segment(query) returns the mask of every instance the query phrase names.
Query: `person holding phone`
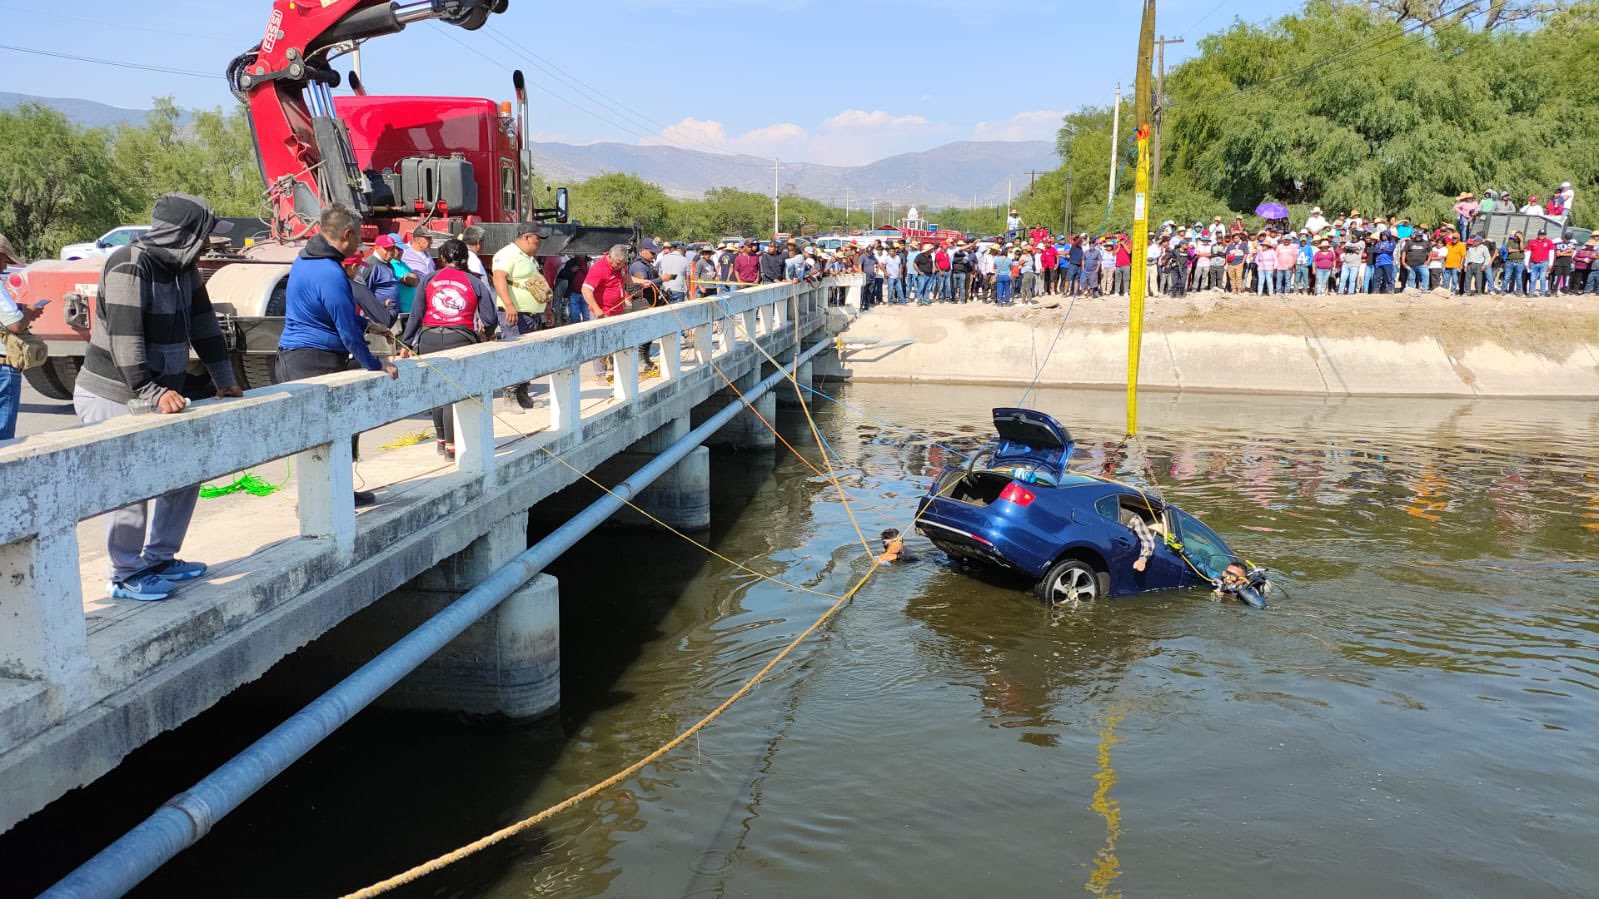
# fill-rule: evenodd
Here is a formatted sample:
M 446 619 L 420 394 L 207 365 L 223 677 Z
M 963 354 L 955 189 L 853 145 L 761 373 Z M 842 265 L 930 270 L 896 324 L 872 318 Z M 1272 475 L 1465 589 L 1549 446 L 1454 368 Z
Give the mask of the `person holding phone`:
M 19 306 L 5 290 L 5 273 L 14 268 L 21 268 L 25 263 L 4 235 L 0 235 L 0 328 L 19 334 L 38 318 L 48 299 L 33 307 Z M 6 355 L 0 354 L 0 440 L 13 439 L 20 405 L 20 393 L 23 379 L 21 371 L 8 363 Z

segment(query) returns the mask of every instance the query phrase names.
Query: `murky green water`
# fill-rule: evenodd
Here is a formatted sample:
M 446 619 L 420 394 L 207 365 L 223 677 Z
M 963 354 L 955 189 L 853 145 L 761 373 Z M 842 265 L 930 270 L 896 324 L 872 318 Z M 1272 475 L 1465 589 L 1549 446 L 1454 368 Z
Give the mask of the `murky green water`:
M 416 896 L 1036 896 L 1592 896 L 1599 892 L 1599 448 L 1599 410 L 1577 403 L 1145 397 L 1142 442 L 1119 451 L 1120 395 L 1047 390 L 1032 403 L 1065 421 L 1081 444 L 1076 466 L 1154 482 L 1256 560 L 1283 571 L 1288 591 L 1264 614 L 1186 594 L 1156 594 L 1070 610 L 1042 609 L 1019 585 L 968 578 L 918 539 L 923 562 L 885 571 L 780 673 L 672 758 L 598 800 L 398 894 Z M 535 811 L 629 762 L 714 706 L 830 604 L 710 563 L 667 536 L 605 532 L 561 562 L 565 704 L 558 725 L 513 730 L 368 717 L 341 733 L 147 884 L 142 895 L 321 896 L 357 887 Z M 865 571 L 864 553 L 834 488 L 785 454 L 718 456 L 715 547 L 785 580 L 837 594 Z M 22 848 L 57 872 L 267 725 L 256 704 L 233 702 L 138 756 L 125 770 L 0 842 L 11 871 Z M 944 452 L 847 409 L 819 404 L 821 432 L 851 472 L 843 479 L 866 534 L 905 524 Z M 1014 402 L 1017 390 L 856 384 L 840 394 L 865 411 L 965 447 L 988 432 L 987 409 Z M 785 432 L 815 459 L 802 419 L 785 417 Z

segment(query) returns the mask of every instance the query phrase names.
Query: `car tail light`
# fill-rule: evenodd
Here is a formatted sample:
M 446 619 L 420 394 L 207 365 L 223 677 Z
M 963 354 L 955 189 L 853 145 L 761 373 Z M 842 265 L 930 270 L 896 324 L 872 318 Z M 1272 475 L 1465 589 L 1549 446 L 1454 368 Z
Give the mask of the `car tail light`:
M 999 499 L 1008 501 L 1024 508 L 1030 505 L 1036 498 L 1035 494 L 1018 483 L 1012 482 L 999 494 Z

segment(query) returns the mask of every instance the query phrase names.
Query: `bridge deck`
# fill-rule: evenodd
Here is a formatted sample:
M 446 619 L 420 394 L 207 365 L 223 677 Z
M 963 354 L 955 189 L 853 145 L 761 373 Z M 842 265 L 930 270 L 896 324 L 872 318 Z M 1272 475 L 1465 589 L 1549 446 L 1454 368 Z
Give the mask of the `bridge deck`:
M 399 381 L 356 371 L 251 392 L 245 399 L 199 404 L 184 415 L 125 418 L 0 446 L 0 696 L 0 832 L 76 785 L 92 781 L 153 736 L 186 720 L 350 616 L 580 477 L 550 453 L 585 472 L 694 409 L 735 380 L 759 373 L 767 357 L 751 345 L 750 334 L 771 355 L 784 357 L 826 327 L 826 287 L 778 285 L 737 292 L 718 303 L 693 303 L 430 356 L 434 369 L 404 361 Z M 283 458 L 293 458 L 293 476 L 278 494 L 202 500 L 182 555 L 213 565 L 213 573 L 158 604 L 110 601 L 105 596 L 103 512 L 186 484 L 227 482 L 247 468 L 273 482 L 284 476 Z M 447 464 L 428 443 L 390 451 L 378 448 L 401 434 L 430 430 L 427 409 L 453 403 L 458 421 L 458 461 Z M 521 413 L 491 399 L 503 422 L 461 398 L 462 388 L 481 399 L 522 380 L 541 384 L 540 407 Z M 358 476 L 381 497 L 375 507 L 354 510 L 348 436 L 364 433 Z M 662 378 L 637 381 L 637 347 L 650 340 L 662 344 Z M 613 387 L 594 377 L 592 362 L 609 356 L 622 374 Z

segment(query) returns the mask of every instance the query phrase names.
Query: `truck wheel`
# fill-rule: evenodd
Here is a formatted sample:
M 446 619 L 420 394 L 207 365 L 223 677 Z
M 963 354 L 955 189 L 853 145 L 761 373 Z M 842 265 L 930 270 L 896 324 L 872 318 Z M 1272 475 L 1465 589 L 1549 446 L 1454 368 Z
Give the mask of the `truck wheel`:
M 1108 595 L 1108 577 L 1080 559 L 1066 558 L 1054 564 L 1034 588 L 1035 597 L 1049 605 L 1057 605 L 1069 602 L 1093 601 L 1104 598 Z
M 67 401 L 72 399 L 77 373 L 81 367 L 82 357 L 57 356 L 48 358 L 44 366 L 28 369 L 23 374 L 32 388 L 49 399 Z
M 278 383 L 276 372 L 276 355 L 264 353 L 239 353 L 234 355 L 233 362 L 236 379 L 240 382 L 241 389 L 247 390 L 256 389 Z

